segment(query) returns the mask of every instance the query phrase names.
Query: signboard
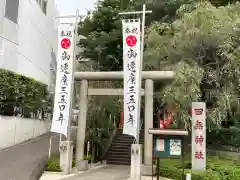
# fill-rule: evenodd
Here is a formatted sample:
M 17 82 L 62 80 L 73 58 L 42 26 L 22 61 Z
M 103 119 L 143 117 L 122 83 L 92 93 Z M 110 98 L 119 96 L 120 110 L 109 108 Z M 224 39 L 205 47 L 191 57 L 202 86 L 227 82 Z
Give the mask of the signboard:
M 181 140 L 179 139 L 170 139 L 170 155 L 181 155 Z
M 192 102 L 192 169 L 195 170 L 202 170 L 202 171 L 206 170 L 206 104 L 203 102 Z
M 140 57 L 140 19 L 128 19 L 126 20 L 122 20 L 123 36 L 123 57 L 124 65 L 123 69 L 124 73 L 124 117 L 123 134 L 127 134 L 132 136 L 137 137 L 138 130 L 137 129 L 140 122 L 139 116 L 140 110 L 139 105 L 140 107 L 140 64 L 141 66 Z
M 70 114 L 72 92 L 73 76 L 73 63 L 74 47 L 75 43 L 73 42 L 74 38 L 74 34 L 75 24 L 71 22 L 67 23 L 68 22 L 61 23 L 60 21 L 58 28 L 58 47 L 57 66 L 56 83 L 55 87 L 55 91 L 54 108 L 52 124 L 51 129 L 52 132 L 63 134 L 67 136 Z
M 159 158 L 178 157 L 182 155 L 182 150 L 183 146 L 182 145 L 184 136 L 173 135 L 163 136 L 159 137 L 159 135 L 153 135 L 154 142 L 153 145 L 153 157 L 155 158 Z
M 165 151 L 165 143 L 164 139 L 156 139 L 156 151 L 160 151 L 161 152 Z

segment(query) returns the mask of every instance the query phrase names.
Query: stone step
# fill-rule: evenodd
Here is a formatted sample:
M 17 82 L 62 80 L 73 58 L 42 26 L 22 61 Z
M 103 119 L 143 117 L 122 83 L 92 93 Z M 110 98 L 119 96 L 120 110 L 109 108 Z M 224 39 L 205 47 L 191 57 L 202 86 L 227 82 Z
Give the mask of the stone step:
M 131 147 L 134 141 L 134 139 L 133 137 L 128 135 L 122 134 L 123 130 L 122 129 L 118 129 L 117 132 L 114 137 L 106 155 L 106 159 L 108 164 L 125 165 L 130 165 L 131 159 Z M 144 143 L 144 130 L 141 130 L 139 138 L 139 143 L 142 144 Z

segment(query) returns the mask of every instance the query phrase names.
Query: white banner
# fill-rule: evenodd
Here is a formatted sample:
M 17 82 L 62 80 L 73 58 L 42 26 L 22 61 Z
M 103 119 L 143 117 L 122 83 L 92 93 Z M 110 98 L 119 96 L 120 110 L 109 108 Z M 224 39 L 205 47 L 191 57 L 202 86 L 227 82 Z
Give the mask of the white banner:
M 192 169 L 195 170 L 202 170 L 202 171 L 206 170 L 206 104 L 203 102 L 192 102 Z
M 139 116 L 140 110 L 140 81 L 140 44 L 140 19 L 128 19 L 126 20 L 122 20 L 123 36 L 123 62 L 124 68 L 123 66 L 124 74 L 124 121 L 123 134 L 133 135 L 136 139 L 138 133 L 137 129 L 140 122 Z
M 64 135 L 67 136 L 68 129 L 69 123 L 69 119 L 71 115 L 70 113 L 71 103 L 72 92 L 73 74 L 73 66 L 74 44 L 75 46 L 74 39 L 74 32 L 75 24 L 71 22 L 67 23 L 68 22 L 64 22 L 59 24 L 58 29 L 58 47 L 57 66 L 56 83 L 55 87 L 55 91 L 54 108 L 52 124 L 51 129 L 52 132 L 56 132 Z

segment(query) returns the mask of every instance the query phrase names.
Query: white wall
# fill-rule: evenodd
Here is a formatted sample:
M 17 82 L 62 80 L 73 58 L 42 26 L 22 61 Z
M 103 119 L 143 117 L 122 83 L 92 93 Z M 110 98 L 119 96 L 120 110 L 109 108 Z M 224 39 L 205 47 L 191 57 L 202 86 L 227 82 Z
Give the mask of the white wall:
M 36 2 L 36 0 L 19 0 L 18 24 L 16 24 L 4 17 L 5 3 L 6 0 L 0 0 L 0 68 L 8 69 L 15 72 L 35 79 L 49 85 L 50 83 L 50 63 L 57 60 L 53 58 L 53 53 L 57 52 L 56 51 L 57 39 L 57 32 L 55 26 L 56 25 L 55 20 L 56 11 L 55 6 L 55 0 L 48 0 L 47 15 L 44 14 L 40 7 Z
M 55 17 L 57 12 L 55 4 L 55 0 L 48 0 L 46 16 L 35 0 L 19 0 L 18 19 L 18 23 L 16 24 L 5 17 L 5 2 L 8 0 L 0 0 L 0 68 L 4 68 L 35 79 L 48 85 L 52 84 L 51 80 L 50 63 L 57 65 L 51 61 L 57 61 L 53 57 L 53 53 L 56 53 L 57 45 L 57 36 L 56 21 Z M 14 117 L 6 117 L 0 116 L 0 149 L 14 145 L 48 132 L 50 127 L 50 122 L 31 119 L 22 119 Z
M 4 116 L 0 116 L 0 149 L 7 148 L 25 141 L 31 139 L 31 138 L 35 138 L 50 131 L 51 123 L 51 121 L 42 121 L 35 119 L 29 119 L 16 117 Z

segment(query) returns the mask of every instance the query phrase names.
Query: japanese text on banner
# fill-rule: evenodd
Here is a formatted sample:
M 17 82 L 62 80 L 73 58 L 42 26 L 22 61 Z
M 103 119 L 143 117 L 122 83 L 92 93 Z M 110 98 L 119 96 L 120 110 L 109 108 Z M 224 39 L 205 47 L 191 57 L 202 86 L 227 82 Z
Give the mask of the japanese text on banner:
M 67 131 L 69 123 L 70 110 L 71 104 L 72 89 L 73 63 L 73 54 L 74 44 L 73 40 L 74 32 L 75 25 L 72 23 L 66 23 L 62 24 L 59 24 L 58 31 L 58 54 L 57 69 L 57 73 L 55 89 L 55 95 L 54 110 L 51 131 L 63 134 L 67 137 Z
M 140 19 L 134 19 L 130 20 L 122 20 L 123 32 L 123 45 L 124 77 L 124 122 L 123 133 L 137 137 L 137 129 L 139 121 L 138 118 L 139 109 L 140 97 L 139 99 L 140 93 L 140 83 L 139 85 L 140 75 L 139 71 L 140 69 Z

